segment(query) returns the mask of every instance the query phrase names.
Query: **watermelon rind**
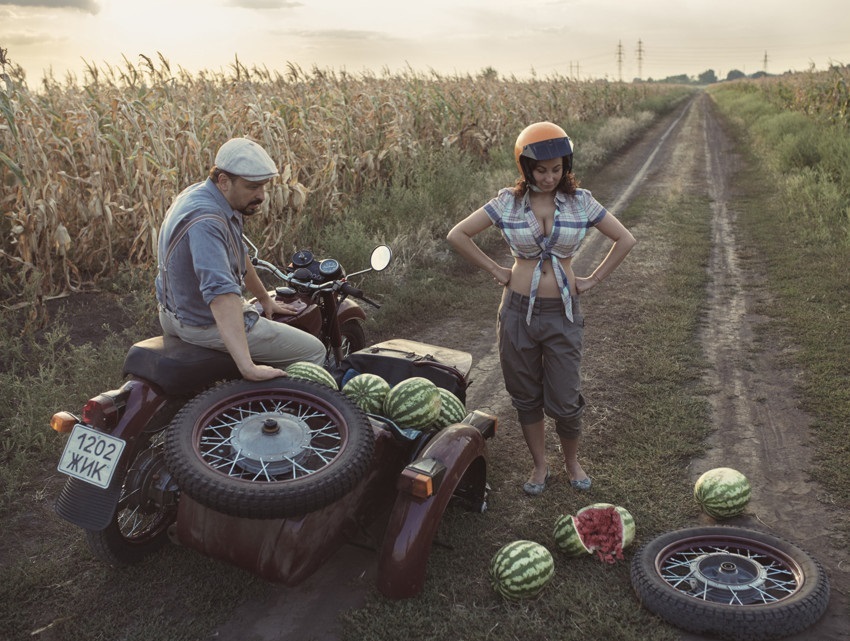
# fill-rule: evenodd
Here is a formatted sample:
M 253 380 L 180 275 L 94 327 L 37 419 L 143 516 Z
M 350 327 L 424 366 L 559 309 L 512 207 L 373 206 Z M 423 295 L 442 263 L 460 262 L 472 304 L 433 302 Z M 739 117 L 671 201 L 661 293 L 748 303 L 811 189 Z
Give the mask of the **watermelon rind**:
M 498 550 L 491 560 L 490 569 L 491 585 L 495 591 L 503 597 L 510 600 L 520 600 L 537 596 L 550 581 L 554 573 L 554 559 L 546 547 L 536 542 L 528 540 L 518 540 L 507 544 Z
M 384 415 L 399 425 L 407 428 L 418 429 L 428 427 L 436 421 L 440 413 L 441 400 L 438 387 L 431 381 L 423 377 L 411 377 L 400 382 L 391 388 L 384 401 L 383 408 Z
M 726 467 L 722 467 L 709 470 L 702 474 L 696 482 L 694 488 L 694 499 L 707 514 L 718 520 L 728 519 L 739 515 L 743 512 L 751 497 L 751 486 L 746 476 L 738 470 Z
M 435 424 L 439 428 L 443 428 L 453 424 L 462 422 L 467 413 L 466 407 L 458 397 L 447 389 L 440 387 L 438 391 L 441 401 L 440 412 Z
M 556 520 L 553 536 L 559 550 L 568 556 L 580 556 L 592 552 L 585 547 L 575 525 L 574 517 L 571 515 L 561 515 Z
M 380 376 L 372 373 L 361 373 L 353 377 L 343 386 L 341 391 L 350 398 L 367 413 L 380 414 L 383 410 L 383 403 L 391 388 L 390 384 Z
M 299 361 L 288 366 L 285 371 L 289 377 L 296 379 L 312 381 L 326 386 L 335 390 L 339 390 L 338 384 L 332 375 L 320 365 L 306 361 Z

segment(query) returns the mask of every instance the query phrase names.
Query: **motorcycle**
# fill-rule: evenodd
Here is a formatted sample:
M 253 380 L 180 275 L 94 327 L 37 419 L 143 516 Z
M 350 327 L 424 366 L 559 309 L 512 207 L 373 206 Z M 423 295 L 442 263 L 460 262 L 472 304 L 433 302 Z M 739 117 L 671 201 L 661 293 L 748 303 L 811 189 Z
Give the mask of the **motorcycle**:
M 379 590 L 390 599 L 415 596 L 423 587 L 428 554 L 440 520 L 450 501 L 479 512 L 487 508 L 487 440 L 496 433 L 497 418 L 473 409 L 461 422 L 441 429 L 410 430 L 378 414 L 366 414 L 342 392 L 314 382 L 286 377 L 260 382 L 244 381 L 228 354 L 184 343 L 177 338 L 158 336 L 132 345 L 124 361 L 124 385 L 91 398 L 78 415 L 62 410 L 50 419 L 53 430 L 69 435 L 57 469 L 68 477 L 54 505 L 58 516 L 83 529 L 94 557 L 116 567 L 138 562 L 171 541 L 242 568 L 268 580 L 295 586 L 316 571 L 338 548 L 371 524 L 384 523 L 377 582 Z M 303 308 L 296 316 L 277 319 L 321 334 L 329 350 L 329 368 L 338 383 L 358 373 L 375 372 L 392 385 L 416 375 L 427 378 L 465 401 L 472 360 L 468 353 L 397 338 L 354 351 L 362 334 L 361 309 L 350 304 L 350 296 L 370 303 L 335 259 L 317 260 L 309 251 L 296 252 L 290 265 L 282 269 L 260 259 L 252 244 L 254 265 L 285 282 L 273 292 L 278 300 L 302 302 Z M 385 269 L 391 260 L 391 249 L 381 245 L 371 254 L 371 268 L 353 275 Z
M 258 273 L 270 275 L 285 284 L 275 288 L 275 299 L 294 306 L 300 310 L 295 316 L 275 315 L 273 320 L 289 324 L 320 338 L 326 346 L 328 356 L 325 364 L 331 368 L 350 352 L 359 351 L 367 345 L 362 323 L 366 318 L 365 312 L 352 298 L 357 298 L 378 309 L 380 305 L 366 298 L 361 290 L 353 286 L 348 279 L 370 271 L 381 271 L 389 265 L 393 254 L 386 245 L 375 248 L 370 261 L 371 268 L 346 275 L 339 261 L 333 258 L 319 259 L 309 250 L 299 250 L 294 253 L 288 266 L 282 269 L 269 262 L 259 258 L 259 249 L 244 235 L 243 239 L 251 250 L 251 261 Z M 262 307 L 256 303 L 257 310 L 262 314 Z

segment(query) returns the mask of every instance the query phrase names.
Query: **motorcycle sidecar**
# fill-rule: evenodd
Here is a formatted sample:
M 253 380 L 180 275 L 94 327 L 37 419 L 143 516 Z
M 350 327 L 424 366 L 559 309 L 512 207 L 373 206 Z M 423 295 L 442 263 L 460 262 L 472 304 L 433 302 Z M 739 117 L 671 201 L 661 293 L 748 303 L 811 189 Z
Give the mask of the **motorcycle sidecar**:
M 379 552 L 377 586 L 388 599 L 414 597 L 423 587 L 428 555 L 442 515 L 453 497 L 470 509 L 481 511 L 486 507 L 487 439 L 495 434 L 496 418 L 474 410 L 461 422 L 433 432 L 405 431 L 382 417 L 370 415 L 367 422 L 371 435 L 370 458 L 353 479 L 331 481 L 322 469 L 292 481 L 261 483 L 246 481 L 243 469 L 239 474 L 225 473 L 227 485 L 223 487 L 233 498 L 205 496 L 211 476 L 222 477 L 222 467 L 206 475 L 197 471 L 197 478 L 176 475 L 182 489 L 172 536 L 180 543 L 204 554 L 240 567 L 271 581 L 293 586 L 310 576 L 342 545 L 373 525 L 385 526 Z M 401 379 L 425 371 L 417 359 L 410 359 L 411 352 L 439 353 L 438 374 L 451 369 L 450 381 L 465 386 L 471 359 L 468 354 L 403 340 L 398 356 L 386 348 L 367 348 L 384 367 L 388 358 L 404 361 L 392 367 Z M 188 425 L 172 425 L 193 441 L 184 448 L 188 456 L 201 455 L 206 440 L 221 429 L 215 424 L 219 414 L 230 420 L 236 412 L 244 417 L 251 401 L 243 390 L 218 397 L 219 409 L 198 411 Z M 293 491 L 299 482 L 305 486 L 283 500 L 283 514 L 273 516 L 260 494 L 270 485 Z M 346 487 L 331 497 L 318 495 L 321 486 L 338 483 Z M 284 411 L 263 406 L 255 412 L 264 419 Z M 233 459 L 227 468 L 240 467 L 256 472 L 257 467 Z M 360 371 L 369 371 L 370 359 L 352 359 Z M 353 438 L 342 428 L 340 441 Z M 329 417 L 335 410 L 317 404 Z M 389 349 L 394 351 L 401 345 L 396 340 Z M 282 407 L 281 398 L 273 407 Z M 308 511 L 297 509 L 308 504 Z M 405 375 L 408 366 L 413 373 Z

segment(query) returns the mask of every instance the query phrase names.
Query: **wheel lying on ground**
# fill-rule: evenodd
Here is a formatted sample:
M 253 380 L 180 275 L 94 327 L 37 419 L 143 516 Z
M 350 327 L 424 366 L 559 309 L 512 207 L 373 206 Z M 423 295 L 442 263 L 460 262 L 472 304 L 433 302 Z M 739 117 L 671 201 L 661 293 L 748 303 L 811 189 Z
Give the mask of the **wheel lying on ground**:
M 365 474 L 374 452 L 374 434 L 365 414 L 342 393 L 310 381 L 280 378 L 269 381 L 253 382 L 243 380 L 226 382 L 196 397 L 177 414 L 166 435 L 166 460 L 182 491 L 207 507 L 233 516 L 253 518 L 285 518 L 303 515 L 329 505 L 347 494 Z
M 163 452 L 163 431 L 150 435 L 145 434 L 125 473 L 118 505 L 111 522 L 105 530 L 86 530 L 87 542 L 94 556 L 109 565 L 122 566 L 138 562 L 159 549 L 168 541 L 167 530 L 176 518 L 177 492 L 165 467 Z
M 641 547 L 633 559 L 631 567 L 632 584 L 642 605 L 672 624 L 689 631 L 733 640 L 750 641 L 773 639 L 796 633 L 810 626 L 824 614 L 829 600 L 828 578 L 820 564 L 806 552 L 794 544 L 759 531 L 737 527 L 714 526 L 689 528 L 663 534 Z

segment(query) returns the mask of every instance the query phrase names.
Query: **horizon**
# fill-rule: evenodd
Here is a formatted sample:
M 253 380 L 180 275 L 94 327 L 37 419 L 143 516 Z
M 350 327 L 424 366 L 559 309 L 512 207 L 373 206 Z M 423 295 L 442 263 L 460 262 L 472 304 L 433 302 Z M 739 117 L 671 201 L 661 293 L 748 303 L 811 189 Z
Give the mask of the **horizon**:
M 620 81 L 657 80 L 681 76 L 695 78 L 711 70 L 722 81 L 733 69 L 749 76 L 762 71 L 774 76 L 790 71 L 822 70 L 850 62 L 850 18 L 839 0 L 810 0 L 803 13 L 796 7 L 752 0 L 745 5 L 729 0 L 646 0 L 638 6 L 626 0 L 545 0 L 522 8 L 512 0 L 427 0 L 410 7 L 381 0 L 361 0 L 355 6 L 345 0 L 227 0 L 148 0 L 143 4 L 117 0 L 0 0 L 0 43 L 11 63 L 24 69 L 28 83 L 36 84 L 49 74 L 58 80 L 83 77 L 87 66 L 114 67 L 162 56 L 169 64 L 193 74 L 230 68 L 236 60 L 249 69 L 256 67 L 284 74 L 289 66 L 347 73 L 436 73 L 442 76 L 474 76 L 491 69 L 503 78 L 558 77 Z

